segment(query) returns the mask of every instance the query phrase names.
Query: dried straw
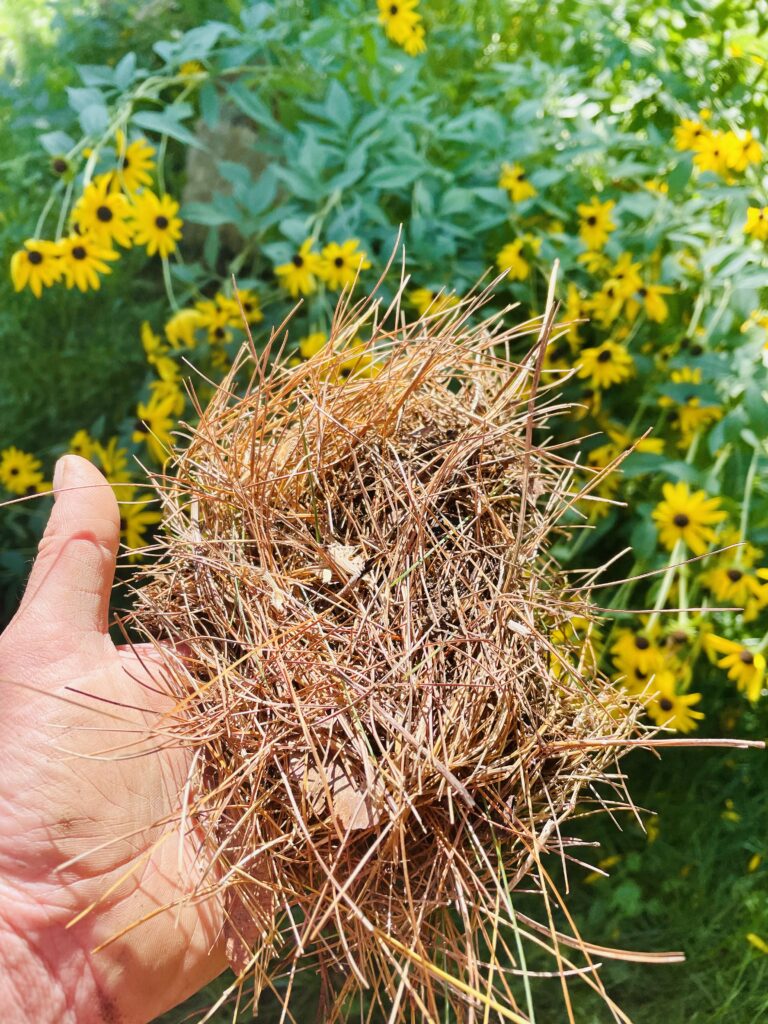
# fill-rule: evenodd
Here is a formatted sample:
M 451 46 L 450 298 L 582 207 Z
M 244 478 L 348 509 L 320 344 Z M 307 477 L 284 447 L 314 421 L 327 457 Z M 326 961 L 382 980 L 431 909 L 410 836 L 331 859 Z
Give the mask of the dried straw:
M 207 881 L 226 893 L 228 955 L 240 981 L 253 976 L 256 994 L 280 977 L 285 1020 L 293 1020 L 288 1004 L 296 973 L 309 966 L 322 976 L 321 1020 L 342 1020 L 354 994 L 366 989 L 369 1019 L 443 1021 L 450 1006 L 458 1021 L 528 1021 L 533 1014 L 522 940 L 549 950 L 564 987 L 573 973 L 602 992 L 593 956 L 616 955 L 554 931 L 553 908 L 564 905 L 546 870 L 544 854 L 567 858 L 562 826 L 584 795 L 596 806 L 629 806 L 617 764 L 626 740 L 637 734 L 637 706 L 599 674 L 590 639 L 594 613 L 586 594 L 573 591 L 548 553 L 564 510 L 574 506 L 573 463 L 543 442 L 549 418 L 567 411 L 539 379 L 555 313 L 551 297 L 546 316 L 514 328 L 478 315 L 491 290 L 448 310 L 406 324 L 397 304 L 384 312 L 376 302 L 340 305 L 327 348 L 298 366 L 279 353 L 245 349 L 159 485 L 166 515 L 163 559 L 142 572 L 134 616 L 146 637 L 182 648 L 187 674 L 176 674 L 175 733 L 195 750 L 184 841 L 200 835 L 211 864 Z M 542 922 L 517 914 L 512 900 L 523 884 L 541 896 Z M 579 642 L 567 626 L 577 615 L 588 625 Z M 614 791 L 598 801 L 594 787 L 602 782 Z M 364 328 L 370 343 L 350 348 Z

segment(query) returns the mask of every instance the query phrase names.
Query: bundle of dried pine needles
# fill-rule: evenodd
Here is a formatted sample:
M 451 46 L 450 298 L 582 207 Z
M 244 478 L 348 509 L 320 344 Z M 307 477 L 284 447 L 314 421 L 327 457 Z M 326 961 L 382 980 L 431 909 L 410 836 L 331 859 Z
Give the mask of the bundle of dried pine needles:
M 196 749 L 190 790 L 195 795 L 183 825 L 204 831 L 215 880 L 226 891 L 228 956 L 240 979 L 254 977 L 256 991 L 278 986 L 287 1007 L 296 973 L 309 965 L 323 977 L 322 1020 L 339 1020 L 359 990 L 368 990 L 369 1019 L 428 1021 L 530 1020 L 523 941 L 550 951 L 559 976 L 577 974 L 602 993 L 592 946 L 555 930 L 552 908 L 565 909 L 545 866 L 547 855 L 568 859 L 562 825 L 585 795 L 598 805 L 630 806 L 616 763 L 627 739 L 637 732 L 637 707 L 598 672 L 590 640 L 594 615 L 587 595 L 570 585 L 547 553 L 562 514 L 575 503 L 574 464 L 543 440 L 548 419 L 566 410 L 540 381 L 540 367 L 555 315 L 551 300 L 545 317 L 510 330 L 499 316 L 480 320 L 487 291 L 452 309 L 407 324 L 397 307 L 384 310 L 374 302 L 339 307 L 328 346 L 298 366 L 278 353 L 245 349 L 160 485 L 165 511 L 164 558 L 143 573 L 135 616 L 146 636 L 184 646 L 187 676 L 178 676 L 177 732 Z M 523 883 L 541 899 L 542 922 L 517 913 L 512 902 Z M 602 782 L 613 791 L 598 799 L 594 787 Z

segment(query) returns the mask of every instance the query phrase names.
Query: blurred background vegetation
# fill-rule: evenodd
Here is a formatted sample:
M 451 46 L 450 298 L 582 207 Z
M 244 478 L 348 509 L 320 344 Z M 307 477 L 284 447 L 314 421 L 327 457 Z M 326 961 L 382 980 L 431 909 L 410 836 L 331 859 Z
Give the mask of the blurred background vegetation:
M 0 10 L 0 250 L 5 266 L 35 231 L 42 210 L 53 195 L 48 238 L 71 182 L 73 199 L 84 185 L 82 151 L 62 178 L 53 161 L 88 132 L 83 102 L 112 112 L 127 102 L 129 138 L 146 137 L 155 148 L 165 190 L 180 201 L 185 236 L 164 280 L 159 260 L 129 248 L 96 293 L 57 286 L 38 298 L 0 274 L 0 451 L 15 447 L 40 459 L 43 482 L 79 430 L 101 445 L 152 460 L 135 426 L 160 374 L 158 358 L 182 360 L 161 336 L 174 302 L 186 309 L 226 293 L 232 271 L 260 300 L 259 344 L 293 304 L 275 272 L 307 238 L 321 247 L 355 237 L 373 265 L 363 282 L 376 281 L 402 222 L 414 288 L 462 294 L 516 242 L 503 298 L 540 313 L 549 267 L 557 257 L 568 314 L 593 318 L 549 364 L 553 374 L 579 365 L 580 353 L 611 343 L 631 353 L 633 374 L 608 387 L 582 376 L 566 382 L 567 395 L 585 405 L 584 418 L 562 425 L 564 439 L 602 430 L 618 450 L 653 426 L 663 446 L 627 459 L 620 496 L 628 508 L 588 511 L 594 529 L 556 553 L 570 565 L 598 564 L 629 546 L 614 575 L 664 569 L 669 557 L 651 521 L 664 481 L 682 482 L 719 500 L 737 539 L 753 545 L 738 570 L 754 580 L 752 621 L 735 612 L 703 619 L 694 612 L 666 627 L 683 629 L 688 652 L 675 660 L 679 689 L 703 693 L 703 734 L 766 737 L 765 699 L 747 700 L 702 654 L 703 639 L 711 629 L 760 654 L 767 622 L 758 568 L 768 536 L 768 496 L 761 471 L 766 466 L 766 237 L 744 232 L 749 210 L 768 208 L 764 156 L 741 170 L 675 141 L 685 120 L 711 133 L 750 133 L 765 146 L 768 8 L 763 0 L 612 4 L 601 0 L 421 1 L 426 51 L 412 56 L 385 34 L 375 3 L 275 1 L 27 2 Z M 583 859 L 610 872 L 610 879 L 572 868 L 571 911 L 589 940 L 630 949 L 684 949 L 688 962 L 670 968 L 608 963 L 604 975 L 610 992 L 638 1024 L 748 1024 L 768 1019 L 768 946 L 766 753 L 705 750 L 632 755 L 625 764 L 635 802 L 654 813 L 646 835 L 633 820 L 584 819 L 572 827 L 588 843 Z M 46 498 L 1 510 L 0 575 L 5 615 L 13 609 L 47 512 Z M 244 335 L 229 322 L 223 345 L 199 330 L 183 356 L 219 375 Z M 335 290 L 320 283 L 295 319 L 295 340 L 327 331 Z M 612 227 L 590 263 L 579 206 L 594 199 L 611 202 Z M 724 603 L 697 567 L 693 579 L 672 578 L 663 599 Z M 605 306 L 623 254 L 641 268 L 642 282 L 614 310 Z M 150 104 L 130 100 L 143 77 L 109 78 L 129 53 L 134 67 L 166 82 Z M 539 1021 L 566 1020 L 557 982 L 540 980 L 534 987 Z M 612 1019 L 584 987 L 572 986 L 576 1018 L 586 1024 Z M 623 593 L 619 606 L 653 607 L 660 593 L 658 581 Z M 318 995 L 310 976 L 297 990 L 295 1016 L 313 1020 Z M 535 194 L 518 197 L 501 179 L 503 164 L 522 169 Z M 651 315 L 643 302 L 649 284 L 661 286 L 666 315 Z M 211 1002 L 220 984 L 165 1019 L 177 1021 Z M 593 467 L 607 458 L 604 435 L 585 444 Z M 157 333 L 162 351 L 141 344 L 143 323 Z M 267 998 L 262 1019 L 280 1019 Z M 734 569 L 711 558 L 702 569 Z M 133 465 L 122 480 L 140 477 Z

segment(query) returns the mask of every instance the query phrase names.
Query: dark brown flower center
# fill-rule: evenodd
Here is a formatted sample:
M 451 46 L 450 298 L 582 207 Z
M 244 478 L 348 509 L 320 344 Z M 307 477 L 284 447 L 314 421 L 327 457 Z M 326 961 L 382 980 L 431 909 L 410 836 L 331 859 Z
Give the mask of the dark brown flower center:
M 636 636 L 634 641 L 636 649 L 641 650 L 647 650 L 650 646 L 650 641 L 646 637 L 642 636 Z
M 601 363 L 605 363 L 611 360 L 611 353 L 609 349 L 604 349 L 597 357 L 597 361 Z
M 339 256 L 337 256 L 334 260 L 334 265 L 338 268 L 340 268 L 344 266 L 344 261 L 343 257 Z
M 20 471 L 19 467 L 15 466 L 12 466 L 8 471 L 9 475 L 14 476 L 19 475 Z
M 667 697 L 662 697 L 659 701 L 659 706 L 663 711 L 668 712 L 672 710 L 674 706 L 673 702 Z
M 597 218 L 595 215 L 591 215 L 587 218 L 586 223 L 590 226 L 595 226 L 597 222 Z
M 302 256 L 297 254 L 292 257 L 293 264 L 297 268 L 301 268 L 304 264 L 304 260 Z
M 754 664 L 754 657 L 752 653 L 746 650 L 742 650 L 739 654 L 739 658 L 742 663 L 746 665 L 750 666 Z
M 71 252 L 72 257 L 77 260 L 83 260 L 87 257 L 86 249 L 82 246 L 77 245 L 73 248 Z
M 225 331 L 223 327 L 219 326 L 214 329 L 214 336 L 219 340 L 225 338 Z
M 155 218 L 155 224 L 158 229 L 163 230 L 167 229 L 169 225 L 169 219 L 163 215 L 160 215 Z
M 395 16 L 398 14 L 399 9 L 397 4 L 391 4 L 389 9 L 390 15 Z
M 735 568 L 728 569 L 726 574 L 729 580 L 735 583 L 740 581 L 743 577 L 743 573 L 739 569 Z
M 105 223 L 111 221 L 113 214 L 112 210 L 107 205 L 102 205 L 97 208 L 96 213 L 98 220 Z
M 59 157 L 53 160 L 52 166 L 55 173 L 59 174 L 63 174 L 68 168 L 68 162 L 63 158 Z
M 686 514 L 682 513 L 677 513 L 673 518 L 673 524 L 677 527 L 681 529 L 687 527 L 690 523 L 690 518 Z
M 33 250 L 28 253 L 28 261 L 33 265 L 40 265 L 43 261 L 43 257 L 42 253 L 36 250 Z

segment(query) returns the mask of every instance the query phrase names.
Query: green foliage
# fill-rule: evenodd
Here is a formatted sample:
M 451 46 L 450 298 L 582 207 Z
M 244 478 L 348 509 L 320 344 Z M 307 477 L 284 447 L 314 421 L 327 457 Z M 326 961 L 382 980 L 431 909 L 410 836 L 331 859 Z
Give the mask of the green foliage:
M 189 376 L 181 356 L 210 374 L 221 374 L 244 335 L 231 303 L 231 277 L 257 297 L 263 320 L 252 323 L 258 346 L 295 305 L 277 273 L 309 239 L 315 251 L 355 239 L 372 265 L 360 273 L 363 288 L 377 281 L 402 231 L 411 281 L 405 301 L 417 310 L 416 289 L 464 295 L 498 259 L 511 270 L 494 301 L 520 303 L 514 318 L 541 314 L 551 267 L 558 260 L 565 319 L 589 317 L 553 346 L 544 370 L 580 408 L 562 421 L 559 440 L 581 442 L 587 464 L 598 471 L 651 430 L 656 446 L 644 443 L 623 461 L 620 482 L 601 484 L 600 497 L 627 506 L 583 504 L 573 521 L 591 524 L 554 552 L 573 567 L 614 561 L 612 578 L 633 577 L 613 594 L 612 608 L 654 608 L 648 627 L 678 695 L 701 689 L 707 731 L 765 733 L 764 702 L 750 702 L 702 654 L 711 628 L 760 657 L 767 644 L 768 583 L 756 574 L 762 556 L 749 547 L 677 569 L 694 547 L 665 545 L 654 520 L 664 482 L 681 483 L 714 497 L 728 519 L 705 544 L 768 544 L 766 355 L 768 275 L 764 238 L 744 234 L 749 210 L 768 207 L 763 151 L 744 166 L 705 166 L 700 150 L 674 134 L 685 119 L 729 140 L 765 125 L 768 6 L 743 0 L 613 4 L 600 0 L 424 2 L 427 51 L 413 58 L 386 38 L 373 3 L 200 3 L 174 6 L 169 30 L 164 4 L 62 5 L 51 23 L 42 18 L 12 25 L 13 86 L 0 84 L 0 138 L 5 156 L 0 184 L 0 249 L 6 262 L 27 238 L 66 236 L 74 203 L 92 179 L 117 168 L 120 130 L 155 147 L 152 188 L 180 200 L 185 241 L 162 262 L 135 246 L 122 254 L 96 296 L 55 284 L 38 299 L 0 277 L 0 449 L 13 445 L 43 457 L 46 475 L 77 430 L 87 429 L 101 464 L 108 446 L 153 462 L 136 421 L 175 395 L 188 416 L 178 375 Z M 708 752 L 666 755 L 660 768 L 634 767 L 635 799 L 660 811 L 660 837 L 649 845 L 637 828 L 617 837 L 614 882 L 574 883 L 574 905 L 593 940 L 640 948 L 683 947 L 692 953 L 687 968 L 611 967 L 608 976 L 636 1020 L 756 1022 L 765 1011 L 763 955 L 745 941 L 747 931 L 768 938 L 768 919 L 760 893 L 763 869 L 747 873 L 749 854 L 761 853 L 768 809 L 757 755 L 726 757 Z M 5 508 L 0 523 L 0 571 L 11 609 L 46 512 L 37 501 Z M 327 334 L 338 290 L 320 270 L 289 330 L 297 358 L 303 336 Z M 606 344 L 631 357 L 626 377 L 606 385 L 587 361 Z M 185 349 L 162 337 L 163 326 L 178 307 L 202 314 Z M 712 575 L 736 567 L 752 580 L 747 618 Z M 595 197 L 613 225 L 588 256 L 582 207 Z M 533 191 L 515 200 L 499 182 L 504 165 L 519 165 Z M 604 664 L 619 671 L 611 648 L 627 618 L 607 619 Z M 555 986 L 540 984 L 543 1019 L 561 1019 Z M 585 1021 L 603 1020 L 585 989 L 576 1001 Z M 742 816 L 739 822 L 719 818 L 727 793 Z M 723 604 L 734 610 L 701 617 L 696 608 Z M 111 473 L 117 483 L 140 477 L 133 467 Z M 667 652 L 675 632 L 685 635 L 684 649 Z M 627 273 L 638 281 L 615 302 Z M 393 295 L 395 274 L 381 294 Z

